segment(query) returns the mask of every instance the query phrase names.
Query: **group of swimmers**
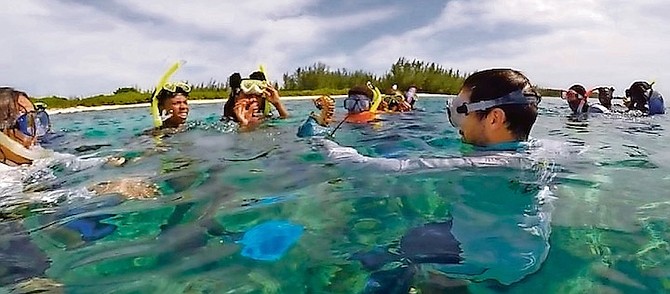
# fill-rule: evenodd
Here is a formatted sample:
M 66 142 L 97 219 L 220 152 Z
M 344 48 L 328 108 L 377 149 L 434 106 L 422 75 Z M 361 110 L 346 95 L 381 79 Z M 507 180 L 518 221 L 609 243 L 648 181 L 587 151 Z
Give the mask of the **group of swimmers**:
M 623 101 L 623 105 L 612 105 L 613 94 L 615 90 L 613 87 L 600 87 L 587 91 L 583 85 L 577 84 L 571 86 L 564 94 L 564 99 L 566 99 L 570 108 L 574 114 L 593 113 L 604 113 L 619 112 L 636 111 L 643 114 L 651 115 L 664 114 L 665 110 L 664 101 L 662 95 L 657 91 L 652 88 L 653 84 L 646 81 L 635 81 L 629 88 L 625 90 L 625 96 Z M 598 92 L 598 103 L 588 104 L 588 98 L 592 92 Z
M 536 120 L 541 96 L 526 76 L 517 70 L 501 68 L 484 70 L 472 74 L 466 78 L 457 96 L 447 100 L 445 118 L 460 134 L 462 141 L 486 151 L 507 152 L 512 154 L 528 148 L 529 134 Z M 365 157 L 352 148 L 340 146 L 330 139 L 339 125 L 333 128 L 335 100 L 328 96 L 322 96 L 313 101 L 320 113 L 312 113 L 299 128 L 298 137 L 320 137 L 329 159 L 339 162 L 370 166 L 381 170 L 400 171 L 510 165 L 513 157 L 486 156 L 455 158 L 412 158 L 404 159 Z M 38 148 L 37 138 L 45 133 L 49 118 L 42 113 L 30 101 L 25 93 L 3 87 L 0 91 L 0 161 L 7 166 L 29 165 L 37 158 L 31 153 L 34 148 Z M 222 120 L 238 123 L 241 130 L 251 130 L 269 118 L 287 119 L 289 114 L 277 89 L 268 82 L 263 72 L 258 71 L 244 78 L 237 72 L 229 78 L 230 94 L 223 108 Z M 379 113 L 409 111 L 415 108 L 417 86 L 410 86 L 404 94 L 394 88 L 390 95 L 383 96 L 378 88 L 369 83 L 352 87 L 342 103 L 347 112 L 343 122 L 362 123 L 374 121 Z M 407 236 L 419 249 L 413 259 L 427 263 L 450 264 L 467 264 L 468 260 L 462 256 L 477 256 L 466 247 L 460 248 L 461 237 L 451 234 L 451 222 L 420 226 L 410 230 Z M 182 82 L 167 82 L 159 88 L 156 97 L 162 121 L 161 129 L 181 129 L 185 124 L 189 115 L 188 97 L 192 86 Z M 518 261 L 520 275 L 503 278 L 494 276 L 495 270 L 479 274 L 479 279 L 495 279 L 504 284 L 510 284 L 537 270 L 546 257 L 548 242 L 541 252 L 532 252 L 534 264 L 527 266 L 528 256 L 511 252 L 495 254 L 510 254 L 504 260 Z M 647 82 L 631 86 L 629 109 L 644 109 L 651 114 L 656 114 L 658 95 Z M 592 107 L 586 103 L 586 89 L 574 86 L 568 92 L 568 102 L 573 110 L 586 111 Z M 611 109 L 611 89 L 598 89 L 603 95 L 600 105 Z M 407 286 L 395 284 L 391 286 L 377 285 L 376 293 Z M 367 267 L 366 261 L 373 257 L 361 254 L 361 262 Z M 436 247 L 432 236 L 441 236 L 441 242 Z M 27 276 L 17 275 L 15 282 Z M 485 265 L 490 269 L 496 265 Z M 272 107 L 278 113 L 273 115 Z

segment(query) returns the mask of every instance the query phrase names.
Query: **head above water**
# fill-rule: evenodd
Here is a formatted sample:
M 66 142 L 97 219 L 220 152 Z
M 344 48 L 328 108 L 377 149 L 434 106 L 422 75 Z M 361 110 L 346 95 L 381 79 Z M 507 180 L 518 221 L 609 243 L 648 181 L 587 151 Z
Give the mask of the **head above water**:
M 364 112 L 369 111 L 373 101 L 374 94 L 370 88 L 366 86 L 362 85 L 352 87 L 348 92 L 348 96 L 344 101 L 344 107 L 348 112 L 350 114 L 355 114 Z
M 165 117 L 163 120 L 163 127 L 173 128 L 183 125 L 187 120 L 190 109 L 188 105 L 188 99 L 191 87 L 188 83 L 182 82 L 173 83 L 166 83 L 157 95 L 159 109 L 161 116 Z
M 598 90 L 598 97 L 600 104 L 604 106 L 609 109 L 610 109 L 612 105 L 611 100 L 612 102 L 614 89 L 613 87 L 599 87 Z
M 637 81 L 633 83 L 632 83 L 628 90 L 626 92 L 627 96 L 628 96 L 632 99 L 630 100 L 639 101 L 644 101 L 648 100 L 648 91 L 652 89 L 652 85 L 645 81 Z
M 532 86 L 528 78 L 518 71 L 511 69 L 489 69 L 474 73 L 465 80 L 457 97 L 451 103 L 448 108 L 451 123 L 458 128 L 464 142 L 480 146 L 488 146 L 508 142 L 527 140 L 533 125 L 537 117 L 537 105 L 542 98 Z
M 12 141 L 0 143 L 0 161 L 9 164 L 19 164 L 30 163 L 30 160 L 19 155 L 11 148 L 29 148 L 36 144 L 39 133 L 39 123 L 35 116 L 36 108 L 29 99 L 27 94 L 9 87 L 0 87 L 0 130 L 5 138 Z M 13 141 L 21 145 L 14 144 L 10 144 Z
M 565 97 L 567 101 L 569 106 L 574 113 L 586 112 L 588 110 L 587 91 L 583 85 L 579 84 L 574 84 L 569 87 Z

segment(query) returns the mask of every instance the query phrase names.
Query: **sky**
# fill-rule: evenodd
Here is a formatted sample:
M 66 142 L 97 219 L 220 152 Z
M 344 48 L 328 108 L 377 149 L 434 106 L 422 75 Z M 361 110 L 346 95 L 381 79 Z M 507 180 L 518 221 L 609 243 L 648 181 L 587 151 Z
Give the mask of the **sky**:
M 280 82 L 283 74 L 319 61 L 333 68 L 361 69 L 382 75 L 401 57 L 439 63 L 444 67 L 468 72 L 497 67 L 515 68 L 526 74 L 535 85 L 551 88 L 567 88 L 576 82 L 588 87 L 613 86 L 617 97 L 635 80 L 655 81 L 655 90 L 670 94 L 670 9 L 670 0 L 418 0 L 412 1 L 394 0 L 250 0 L 240 1 L 110 0 L 100 1 L 78 0 L 0 0 L 3 44 L 0 48 L 0 74 L 3 86 L 12 86 L 34 96 L 51 96 L 79 97 L 110 93 L 121 87 L 153 88 L 166 69 L 179 59 L 186 62 L 173 79 L 193 82 L 226 81 L 230 73 L 237 72 L 247 75 L 264 63 L 270 79 Z

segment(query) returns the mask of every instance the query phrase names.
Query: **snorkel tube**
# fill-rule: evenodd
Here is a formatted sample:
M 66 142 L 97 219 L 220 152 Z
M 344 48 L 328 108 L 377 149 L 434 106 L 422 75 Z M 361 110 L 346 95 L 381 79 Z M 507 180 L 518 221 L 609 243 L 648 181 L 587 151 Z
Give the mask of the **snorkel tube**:
M 263 113 L 264 117 L 265 117 L 269 116 L 270 112 L 271 103 L 269 102 L 267 98 L 265 100 L 265 104 Z M 266 73 L 265 68 L 263 64 L 260 64 L 259 67 L 259 71 L 263 73 L 267 82 L 268 82 L 268 78 Z
M 368 80 L 367 85 L 373 92 L 373 97 L 372 104 L 369 111 L 372 113 L 376 112 L 379 106 L 383 99 L 382 98 L 381 91 L 369 81 Z
M 159 113 L 157 97 L 163 86 L 168 80 L 179 68 L 182 65 L 183 61 L 178 61 L 171 66 L 163 75 L 160 79 L 153 93 L 150 112 L 151 112 L 153 119 L 153 123 L 155 128 L 160 128 L 162 125 L 162 120 Z

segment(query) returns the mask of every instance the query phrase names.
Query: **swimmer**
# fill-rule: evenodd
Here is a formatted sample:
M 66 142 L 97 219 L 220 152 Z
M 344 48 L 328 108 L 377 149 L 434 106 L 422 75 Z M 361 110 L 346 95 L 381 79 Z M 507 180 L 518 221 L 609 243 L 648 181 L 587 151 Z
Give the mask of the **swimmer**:
M 565 97 L 564 97 L 567 101 L 570 108 L 572 110 L 573 114 L 577 114 L 586 113 L 589 111 L 589 105 L 587 100 L 588 98 L 587 91 L 584 86 L 579 84 L 575 84 L 570 87 L 565 93 Z
M 371 110 L 373 105 L 374 93 L 370 87 L 358 85 L 353 87 L 348 91 L 348 95 L 344 100 L 343 105 L 347 112 L 345 120 L 346 122 L 355 123 L 365 123 L 376 120 L 375 111 Z
M 41 113 L 29 99 L 27 94 L 4 86 L 0 91 L 0 169 L 3 173 L 3 181 L 5 185 L 3 192 L 12 195 L 23 194 L 31 191 L 24 191 L 23 182 L 23 171 L 31 168 L 36 162 L 42 160 L 55 159 L 72 160 L 66 165 L 75 169 L 88 167 L 110 161 L 106 159 L 75 160 L 73 156 L 57 153 L 40 147 L 36 139 L 47 132 L 49 123 L 48 117 Z M 0 231 L 3 231 L 0 238 L 0 270 L 4 270 L 0 283 L 8 284 L 37 279 L 44 274 L 49 262 L 45 255 L 30 241 L 30 237 L 23 227 L 21 216 L 11 211 L 7 211 L 3 207 Z M 93 195 L 114 194 L 126 198 L 150 198 L 156 196 L 156 191 L 154 187 L 142 180 L 136 179 L 123 179 L 117 181 L 96 185 L 86 189 L 84 193 Z M 73 230 L 84 239 L 103 237 L 98 233 L 107 234 L 114 232 L 109 226 L 103 225 L 98 226 L 101 217 L 97 216 L 92 218 L 86 217 L 74 219 L 64 226 Z M 11 202 L 4 202 L 2 206 L 21 210 L 21 205 Z M 27 257 L 32 263 L 23 264 L 13 263 L 12 260 L 18 260 Z M 70 212 L 63 212 L 63 217 L 77 214 Z M 24 202 L 29 199 L 17 199 Z M 3 201 L 11 201 L 11 199 L 3 199 Z
M 652 84 L 645 81 L 635 81 L 626 91 L 626 97 L 629 98 L 628 109 L 631 110 L 638 110 L 649 115 L 661 114 L 665 113 L 664 101 L 662 96 L 659 92 L 652 89 Z
M 411 109 L 414 109 L 414 105 L 418 99 L 419 98 L 417 94 L 417 86 L 415 85 L 410 85 L 408 89 L 404 94 L 405 100 L 410 106 Z
M 325 95 L 313 100 L 314 106 L 321 111 L 319 115 L 313 112 L 309 115 L 308 119 L 299 127 L 297 137 L 326 136 L 331 133 L 329 126 L 333 119 L 335 108 L 335 102 L 329 95 Z
M 598 96 L 599 104 L 609 110 L 612 110 L 612 103 L 614 88 L 612 87 L 600 87 L 596 88 L 598 92 Z
M 279 119 L 285 119 L 290 115 L 282 102 L 279 93 L 271 84 L 267 82 L 265 75 L 262 72 L 258 71 L 251 74 L 248 78 L 242 79 L 239 73 L 235 73 L 229 78 L 229 82 L 231 89 L 230 95 L 224 106 L 224 108 L 222 120 L 229 120 L 237 122 L 243 127 L 254 126 L 263 121 L 266 117 L 264 113 L 267 102 L 274 106 L 278 113 Z
M 170 128 L 175 129 L 183 126 L 188 118 L 189 111 L 188 98 L 191 91 L 191 86 L 184 82 L 169 82 L 164 84 L 162 88 L 157 95 L 159 110 L 160 111 L 162 123 L 161 129 Z
M 536 121 L 541 97 L 527 77 L 518 71 L 510 69 L 491 69 L 473 73 L 465 81 L 457 97 L 448 101 L 446 114 L 451 125 L 458 130 L 463 142 L 473 145 L 482 152 L 480 156 L 445 158 L 375 158 L 362 155 L 352 148 L 343 147 L 328 139 L 316 139 L 327 151 L 328 157 L 336 163 L 368 167 L 385 172 L 403 172 L 476 167 L 512 167 L 527 169 L 533 166 L 531 160 L 523 154 L 534 145 L 529 139 L 530 132 Z M 493 279 L 506 285 L 516 282 L 538 270 L 546 258 L 549 248 L 547 231 L 533 235 L 520 228 L 515 221 L 504 225 L 505 234 L 497 236 L 497 242 L 505 242 L 507 250 L 491 245 L 489 237 L 479 238 L 474 232 L 487 230 L 474 223 L 455 218 L 421 225 L 408 230 L 400 240 L 398 250 L 389 248 L 355 253 L 350 258 L 359 261 L 371 274 L 364 293 L 405 293 L 409 291 L 410 282 L 419 266 L 425 264 L 448 276 L 477 280 Z M 548 194 L 538 194 L 534 200 L 539 213 L 550 215 L 544 219 L 549 221 L 552 208 Z M 495 256 L 506 262 L 503 266 L 486 256 Z M 464 213 L 459 207 L 453 207 L 453 212 Z M 392 263 L 403 263 L 391 270 Z M 527 252 L 528 247 L 536 248 Z M 538 230 L 548 230 L 544 226 Z M 526 210 L 520 217 L 525 217 Z M 512 247 L 518 250 L 509 251 Z

